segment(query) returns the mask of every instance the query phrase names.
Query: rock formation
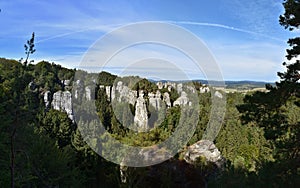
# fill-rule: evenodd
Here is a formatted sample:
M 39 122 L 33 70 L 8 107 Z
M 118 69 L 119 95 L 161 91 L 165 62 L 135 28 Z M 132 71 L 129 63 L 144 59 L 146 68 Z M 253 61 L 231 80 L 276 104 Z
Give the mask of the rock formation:
M 157 90 L 156 94 L 152 93 L 153 92 L 148 93 L 148 96 L 150 105 L 151 105 L 156 109 L 154 110 L 158 110 L 160 109 L 162 104 L 161 105 L 162 100 L 161 99 L 161 94 L 159 90 Z
M 86 100 L 90 101 L 92 98 L 92 94 L 91 87 L 87 86 L 86 88 L 85 86 L 85 96 Z
M 189 100 L 187 96 L 186 92 L 182 91 L 181 94 L 181 96 L 180 97 L 175 100 L 177 101 L 174 101 L 173 106 L 177 105 L 181 105 L 185 106 L 185 105 L 189 104 Z
M 81 80 L 76 80 L 78 81 L 74 82 L 73 89 L 75 90 L 74 93 L 74 98 L 77 99 L 81 97 L 79 96 L 83 94 L 83 88 L 84 90 L 83 86 L 83 82 L 82 84 Z
M 215 96 L 219 98 L 223 98 L 223 95 L 218 91 L 216 91 L 214 95 Z
M 203 86 L 205 87 L 201 87 L 200 89 L 200 93 L 206 93 L 210 92 L 210 91 L 209 87 Z
M 161 82 L 157 82 L 156 84 L 158 87 L 158 89 L 163 89 L 163 83 Z
M 163 100 L 166 104 L 168 108 L 172 106 L 171 105 L 170 96 L 168 92 L 165 92 L 163 95 Z
M 183 90 L 183 84 L 181 83 L 180 82 L 177 86 L 177 90 L 178 94 L 182 94 L 181 93 Z
M 46 91 L 44 94 L 44 101 L 46 109 L 47 111 L 50 107 L 51 101 L 51 92 L 50 91 Z
M 193 164 L 197 163 L 197 161 L 201 156 L 206 158 L 206 160 L 215 164 L 219 167 L 221 167 L 224 163 L 224 159 L 221 155 L 220 151 L 217 148 L 213 143 L 212 141 L 206 140 L 201 140 L 196 143 L 188 147 L 186 152 L 184 155 L 184 160 L 188 163 Z
M 58 91 L 53 94 L 53 99 L 51 104 L 53 108 L 53 109 L 66 112 L 71 120 L 74 121 L 72 105 L 72 97 L 70 92 L 68 91 L 63 91 L 65 92 L 59 91 Z
M 146 104 L 145 100 L 143 96 L 143 92 L 142 91 L 139 93 L 139 97 L 137 99 L 135 108 L 134 124 L 136 127 L 138 131 L 147 131 L 148 129 L 148 120 Z

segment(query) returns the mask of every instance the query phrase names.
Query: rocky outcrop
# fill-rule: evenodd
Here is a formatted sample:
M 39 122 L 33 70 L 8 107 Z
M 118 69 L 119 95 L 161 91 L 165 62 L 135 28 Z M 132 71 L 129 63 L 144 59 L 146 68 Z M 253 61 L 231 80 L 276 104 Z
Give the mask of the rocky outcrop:
M 195 93 L 196 91 L 195 87 L 191 86 L 187 85 L 189 86 L 186 86 L 186 87 L 190 92 Z
M 92 98 L 92 94 L 91 87 L 87 86 L 86 88 L 85 86 L 85 96 L 86 100 L 90 101 Z
M 58 91 L 54 93 L 52 98 L 53 98 L 51 105 L 52 105 L 53 109 L 66 112 L 67 113 L 69 118 L 73 121 L 74 121 L 72 105 L 72 97 L 70 92 L 68 91 L 63 91 L 65 92 L 59 91 Z
M 222 157 L 220 152 L 213 142 L 208 140 L 201 140 L 196 143 L 188 147 L 187 150 L 184 155 L 184 159 L 187 163 L 192 164 L 194 164 L 198 162 L 198 159 L 202 156 L 203 158 L 204 156 L 206 160 L 215 164 L 219 167 L 221 167 L 224 163 L 224 158 Z
M 111 101 L 116 100 L 119 102 L 127 102 L 133 105 L 134 105 L 137 99 L 137 91 L 131 90 L 128 86 L 124 85 L 122 81 L 119 81 L 116 86 L 106 86 L 106 93 L 108 97 Z
M 178 94 L 182 94 L 181 93 L 183 90 L 183 84 L 181 83 L 180 82 L 177 86 L 177 90 Z
M 209 87 L 203 86 L 205 87 L 202 87 L 198 90 L 200 90 L 200 93 L 206 93 L 210 92 L 210 91 Z
M 188 104 L 191 105 L 191 103 L 189 103 L 189 100 L 187 96 L 186 92 L 182 91 L 181 94 L 181 96 L 177 99 L 176 100 L 175 102 L 174 100 L 173 106 L 179 105 L 180 107 L 181 105 L 184 106 Z
M 215 96 L 219 98 L 223 98 L 223 95 L 218 91 L 216 91 L 214 95 Z
M 77 80 L 76 83 L 75 81 L 73 86 L 74 92 L 74 98 L 76 99 L 80 98 L 80 95 L 82 95 L 84 87 L 83 89 L 83 82 L 82 84 L 81 80 Z
M 156 94 L 152 93 L 153 92 L 148 93 L 148 96 L 150 105 L 151 105 L 156 109 L 154 110 L 158 110 L 160 109 L 162 104 L 161 105 L 162 101 L 161 98 L 161 94 L 159 90 L 157 90 Z
M 163 95 L 163 100 L 166 104 L 168 108 L 172 106 L 171 105 L 170 96 L 168 92 L 165 92 Z
M 139 93 L 139 97 L 137 99 L 135 108 L 134 124 L 138 131 L 142 131 L 143 132 L 148 130 L 148 120 L 146 104 L 145 100 L 143 96 L 144 95 L 142 91 Z
M 164 86 L 162 82 L 157 82 L 156 84 L 158 88 L 159 89 L 163 89 L 163 85 Z
M 50 91 L 46 91 L 44 94 L 44 101 L 46 110 L 48 110 L 51 106 L 50 107 L 51 101 L 51 92 Z
M 108 96 L 108 100 L 111 101 L 111 86 L 105 86 L 106 95 Z
M 71 80 L 62 80 L 63 85 L 65 86 L 69 86 L 71 82 Z

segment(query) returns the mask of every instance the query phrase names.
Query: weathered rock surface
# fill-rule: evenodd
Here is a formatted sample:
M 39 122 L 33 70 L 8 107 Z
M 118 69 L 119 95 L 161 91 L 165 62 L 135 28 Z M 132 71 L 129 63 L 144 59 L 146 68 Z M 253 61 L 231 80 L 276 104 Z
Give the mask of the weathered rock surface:
M 64 80 L 62 81 L 64 85 L 65 86 L 69 86 L 71 82 L 70 80 Z
M 51 104 L 53 108 L 53 109 L 66 112 L 71 120 L 74 120 L 73 114 L 72 103 L 72 97 L 70 92 L 68 91 L 63 91 L 65 92 L 59 91 L 58 91 L 53 94 L 53 99 Z
M 158 87 L 158 89 L 163 89 L 163 83 L 161 82 L 157 82 L 156 84 Z
M 46 109 L 48 109 L 52 106 L 50 106 L 51 102 L 51 92 L 50 91 L 46 91 L 44 94 L 44 101 Z
M 143 97 L 143 92 L 140 92 L 139 97 L 137 99 L 135 109 L 134 123 L 137 128 L 138 131 L 147 131 L 148 129 L 148 120 L 146 104 L 145 99 Z
M 200 89 L 200 93 L 206 93 L 210 92 L 210 91 L 209 87 L 204 86 L 206 87 L 201 87 Z
M 181 94 L 181 96 L 177 99 L 176 100 L 175 102 L 174 100 L 173 106 L 177 105 L 181 105 L 184 106 L 188 104 L 189 104 L 189 100 L 187 96 L 186 92 L 182 91 Z
M 218 91 L 216 91 L 214 95 L 219 98 L 223 98 L 223 95 Z
M 83 84 L 81 80 L 77 80 L 77 82 L 76 80 L 73 87 L 75 87 L 72 89 L 76 90 L 74 92 L 74 98 L 77 99 L 81 97 L 79 96 L 83 94 L 83 88 L 84 90 L 83 85 Z
M 85 94 L 86 100 L 90 101 L 92 98 L 92 94 L 91 87 L 87 86 L 86 88 L 85 86 Z
M 168 92 L 165 92 L 163 95 L 163 100 L 166 104 L 168 108 L 172 106 L 171 105 L 170 96 Z
M 159 90 L 157 90 L 156 94 L 152 93 L 153 92 L 148 93 L 149 103 L 156 109 L 154 110 L 158 110 L 160 109 L 162 104 L 161 105 L 162 101 L 161 98 L 161 94 Z
M 181 93 L 183 90 L 183 85 L 184 84 L 180 83 L 178 84 L 177 85 L 177 90 L 178 94 L 182 94 Z
M 206 160 L 215 164 L 219 167 L 221 167 L 222 166 L 224 162 L 224 158 L 222 157 L 220 152 L 213 142 L 208 140 L 201 140 L 196 143 L 188 147 L 186 152 L 184 155 L 184 159 L 187 163 L 191 164 L 195 164 L 199 158 L 201 156 L 206 158 Z

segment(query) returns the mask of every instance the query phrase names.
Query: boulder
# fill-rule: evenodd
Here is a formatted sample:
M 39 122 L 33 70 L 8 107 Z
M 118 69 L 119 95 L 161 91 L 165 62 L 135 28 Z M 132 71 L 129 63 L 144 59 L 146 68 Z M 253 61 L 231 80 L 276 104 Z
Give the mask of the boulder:
M 224 163 L 224 158 L 222 157 L 220 152 L 213 142 L 208 140 L 201 140 L 188 147 L 187 150 L 184 155 L 184 159 L 187 163 L 191 164 L 195 164 L 199 158 L 201 156 L 206 158 L 206 160 L 215 164 L 219 167 L 221 167 Z

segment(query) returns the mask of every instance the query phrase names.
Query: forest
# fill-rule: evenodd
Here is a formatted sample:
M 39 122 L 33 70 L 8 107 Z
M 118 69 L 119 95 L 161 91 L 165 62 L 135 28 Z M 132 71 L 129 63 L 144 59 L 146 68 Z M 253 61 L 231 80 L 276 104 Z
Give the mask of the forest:
M 109 161 L 98 154 L 107 150 L 97 151 L 91 148 L 91 143 L 99 148 L 114 148 L 114 143 L 99 141 L 105 140 L 108 134 L 118 141 L 133 146 L 151 146 L 162 142 L 172 135 L 180 123 L 183 117 L 186 124 L 194 123 L 190 117 L 184 117 L 183 106 L 173 104 L 180 96 L 176 89 L 159 88 L 157 84 L 144 78 L 134 75 L 122 78 L 107 72 L 89 73 L 82 70 L 68 69 L 52 62 L 42 61 L 34 64 L 30 57 L 35 51 L 34 41 L 35 37 L 34 32 L 25 45 L 25 58 L 18 60 L 8 59 L 3 56 L 0 60 L 0 187 L 155 187 L 300 187 L 300 63 L 299 59 L 300 49 L 300 37 L 288 39 L 287 62 L 282 63 L 286 71 L 277 73 L 280 80 L 274 84 L 266 84 L 266 91 L 238 92 L 231 92 L 226 94 L 226 110 L 221 129 L 213 142 L 225 160 L 221 167 L 201 157 L 193 164 L 188 163 L 182 158 L 186 148 L 201 140 L 209 121 L 213 94 L 216 90 L 209 86 L 210 92 L 200 92 L 204 85 L 198 81 L 191 82 L 198 97 L 197 103 L 190 106 L 199 108 L 195 130 L 188 142 L 176 155 L 160 164 L 144 167 L 124 167 Z M 105 128 L 106 134 L 95 131 L 90 139 L 83 138 L 79 124 L 86 124 L 92 131 L 98 124 L 93 121 L 88 121 L 64 110 L 60 110 L 47 103 L 46 93 L 54 94 L 60 92 L 64 95 L 71 93 L 73 101 L 81 97 L 75 97 L 74 88 L 78 86 L 78 77 L 88 78 L 82 83 L 86 88 L 92 83 L 96 86 L 90 90 L 90 100 L 80 101 L 82 106 L 77 106 L 75 101 L 72 108 L 83 113 L 82 107 L 90 106 L 89 101 L 95 106 L 97 116 Z M 135 121 L 129 114 L 135 115 L 136 106 L 129 102 L 118 105 L 107 94 L 106 87 L 115 85 L 118 81 L 122 81 L 133 91 L 139 92 L 143 89 L 148 119 L 154 118 L 158 123 L 151 123 L 151 131 L 136 133 L 123 124 L 130 125 Z M 284 28 L 292 31 L 300 27 L 300 2 L 296 0 L 288 0 L 283 3 L 286 12 L 278 19 L 280 23 Z M 159 90 L 162 93 L 168 93 L 171 105 L 167 107 L 160 107 L 165 113 L 164 117 L 156 114 L 147 97 Z M 122 178 L 121 170 L 125 168 L 126 182 Z M 225 95 L 224 91 L 219 91 L 220 95 Z M 117 152 L 110 154 L 118 156 Z M 130 107 L 124 109 L 122 105 Z

